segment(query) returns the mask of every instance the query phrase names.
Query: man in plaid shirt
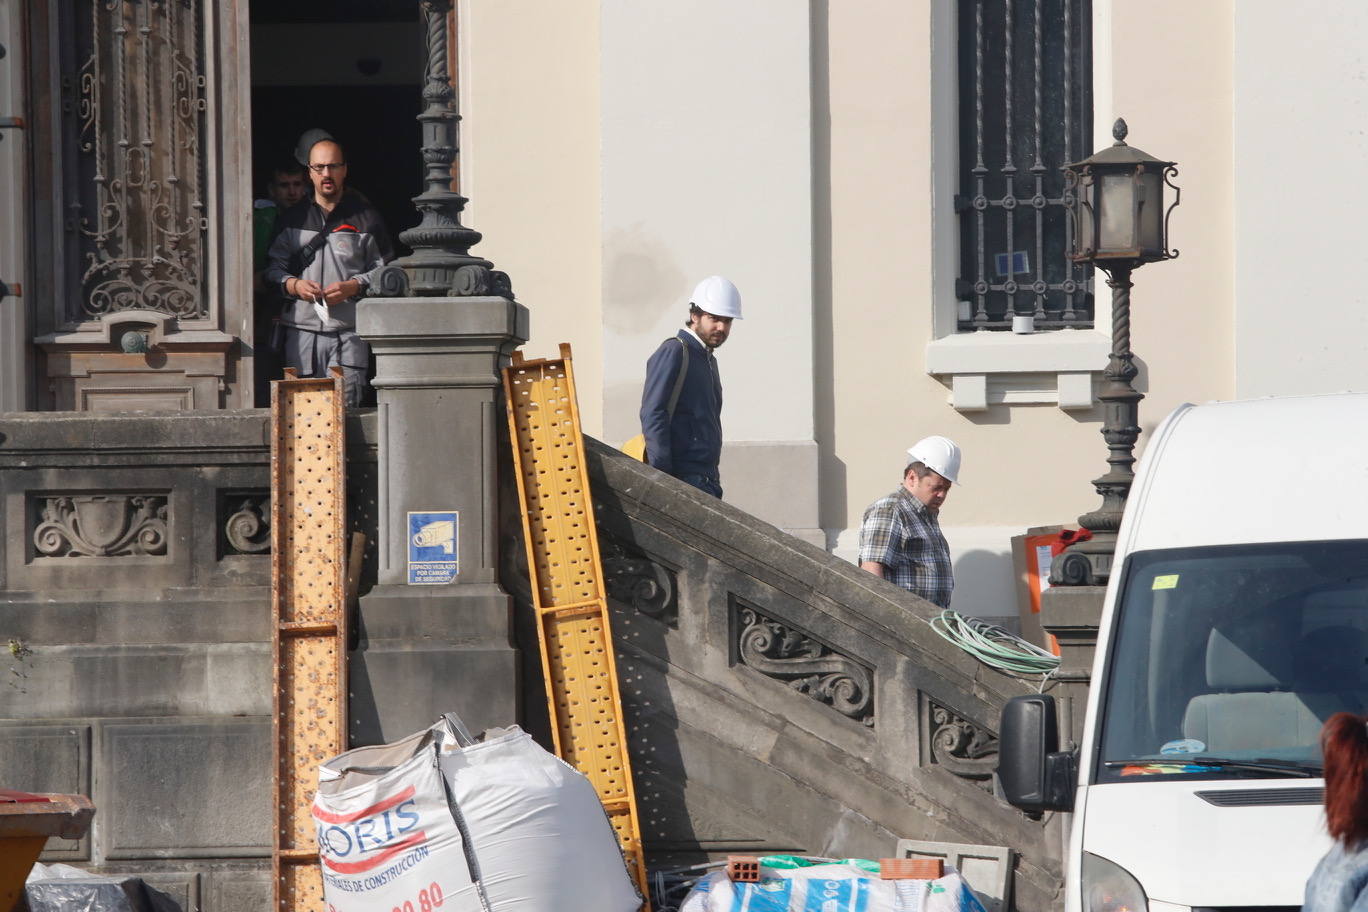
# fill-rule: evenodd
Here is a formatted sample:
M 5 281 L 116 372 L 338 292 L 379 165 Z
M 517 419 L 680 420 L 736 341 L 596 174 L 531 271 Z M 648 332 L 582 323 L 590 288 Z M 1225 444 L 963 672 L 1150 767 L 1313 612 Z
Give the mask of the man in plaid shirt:
M 938 523 L 938 513 L 957 477 L 960 463 L 960 450 L 954 443 L 943 437 L 927 437 L 910 448 L 901 486 L 891 494 L 873 503 L 865 512 L 860 532 L 859 561 L 862 568 L 895 584 L 942 608 L 949 608 L 954 582 L 949 548 Z

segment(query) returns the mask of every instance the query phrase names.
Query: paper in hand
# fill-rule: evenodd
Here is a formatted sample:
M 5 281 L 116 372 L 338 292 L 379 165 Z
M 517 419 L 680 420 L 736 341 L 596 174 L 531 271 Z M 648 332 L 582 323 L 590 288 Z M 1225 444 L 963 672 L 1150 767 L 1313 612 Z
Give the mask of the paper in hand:
M 314 300 L 314 309 L 317 316 L 325 325 L 330 318 L 329 309 L 325 302 L 324 298 L 320 297 Z

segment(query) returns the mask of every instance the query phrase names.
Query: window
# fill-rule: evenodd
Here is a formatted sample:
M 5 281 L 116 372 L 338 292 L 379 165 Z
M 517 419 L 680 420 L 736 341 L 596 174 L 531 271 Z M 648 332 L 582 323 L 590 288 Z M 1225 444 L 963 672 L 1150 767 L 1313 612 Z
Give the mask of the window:
M 1318 772 L 1320 727 L 1336 711 L 1362 712 L 1368 699 L 1368 541 L 1348 540 L 1190 548 L 1140 552 L 1129 558 L 1105 679 L 1099 781 L 1146 781 L 1170 776 L 1269 777 Z
M 1013 316 L 1032 316 L 1035 330 L 1092 326 L 1093 304 L 1090 269 L 1070 263 L 1065 254 L 1072 236 L 1064 205 L 1062 165 L 1088 155 L 1092 132 L 1091 0 L 960 0 L 958 7 L 959 186 L 956 201 L 961 236 L 957 326 L 959 331 L 1012 329 Z

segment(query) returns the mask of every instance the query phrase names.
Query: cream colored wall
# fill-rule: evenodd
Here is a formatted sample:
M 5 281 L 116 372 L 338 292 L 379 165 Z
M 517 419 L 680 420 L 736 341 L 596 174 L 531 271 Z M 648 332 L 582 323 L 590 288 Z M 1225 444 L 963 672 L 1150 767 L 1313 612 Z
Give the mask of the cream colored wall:
M 1110 2 L 1111 40 L 1096 50 L 1099 67 L 1110 67 L 1111 104 L 1098 97 L 1095 117 L 1099 147 L 1117 115 L 1124 117 L 1131 131 L 1127 141 L 1159 158 L 1177 160 L 1182 198 L 1170 221 L 1171 242 L 1182 254 L 1175 260 L 1148 265 L 1134 273 L 1132 297 L 1132 348 L 1145 367 L 1140 379 L 1148 396 L 1141 404 L 1141 427 L 1148 433 L 1173 408 L 1185 401 L 1194 403 L 1235 397 L 1235 213 L 1233 193 L 1233 70 L 1232 41 L 1236 0 L 1165 0 L 1156 7 L 1116 0 Z M 1287 7 L 1264 0 L 1240 1 L 1241 16 L 1261 4 L 1285 21 Z
M 603 343 L 601 329 L 600 107 L 598 3 L 586 0 L 461 0 L 458 11 L 462 122 L 462 192 L 471 199 L 464 223 L 484 233 L 484 240 L 472 250 L 510 274 L 516 296 L 532 310 L 532 338 L 524 349 L 529 357 L 556 357 L 559 342 L 571 342 L 584 432 L 602 435 Z
M 610 291 L 605 274 L 632 225 L 664 239 L 648 266 L 676 264 L 681 295 L 722 238 L 741 232 L 750 245 L 734 241 L 763 319 L 744 321 L 719 357 L 729 394 L 728 441 L 784 440 L 783 432 L 748 436 L 747 424 L 792 426 L 801 441 L 804 397 L 810 397 L 820 468 L 820 523 L 839 552 L 850 556 L 863 508 L 897 484 L 905 447 L 926 433 L 948 434 L 966 451 L 963 478 L 942 515 L 963 574 L 968 610 L 993 615 L 1013 612 L 1008 538 L 1029 526 L 1069 522 L 1101 502 L 1089 482 L 1106 470 L 1100 408 L 1064 410 L 1050 401 L 959 412 L 948 402 L 949 377 L 928 374 L 928 348 L 953 301 L 955 144 L 954 0 L 813 0 L 806 24 L 787 13 L 775 27 L 758 31 L 743 12 L 703 0 L 688 8 L 728 26 L 727 66 L 681 72 L 682 29 L 648 29 L 634 45 L 631 30 L 652 22 L 649 5 L 583 0 L 463 0 L 464 188 L 472 199 L 470 224 L 487 234 L 479 250 L 511 273 L 520 298 L 533 309 L 532 354 L 552 353 L 557 341 L 573 342 L 586 432 L 622 436 L 633 426 L 627 395 L 605 391 L 633 385 L 643 356 L 621 337 L 622 320 L 600 306 L 635 289 L 625 272 Z M 1132 345 L 1142 366 L 1141 425 L 1148 431 L 1176 404 L 1233 395 L 1232 49 L 1233 0 L 1148 4 L 1095 0 L 1095 121 L 1106 142 L 1115 111 L 1126 115 L 1138 147 L 1179 161 L 1185 197 L 1171 224 L 1182 258 L 1139 270 L 1133 296 Z M 751 119 L 773 138 L 769 162 L 750 141 L 739 144 L 734 166 L 691 171 L 686 146 L 706 141 L 712 109 L 733 129 Z M 779 374 L 766 343 L 799 348 L 811 329 L 811 367 L 781 411 L 763 411 Z M 1024 340 L 1002 339 L 1005 361 L 1039 362 L 1041 335 Z M 1097 332 L 1072 335 L 1095 346 L 1109 335 L 1109 289 L 1100 287 Z M 747 98 L 775 79 L 776 68 L 787 75 L 758 119 Z M 777 312 L 798 323 L 793 341 L 778 334 Z M 807 78 L 808 105 L 793 97 L 791 81 Z M 668 296 L 658 281 L 639 297 Z M 700 161 L 728 161 L 712 148 Z M 758 197 L 749 174 L 766 182 Z M 801 223 L 810 208 L 811 240 Z M 618 84 L 633 78 L 656 88 Z
M 833 327 L 831 383 L 838 408 L 832 420 L 835 441 L 826 475 L 844 481 L 825 490 L 824 521 L 834 528 L 856 528 L 866 504 L 897 486 L 905 448 L 927 433 L 954 438 L 966 452 L 963 479 L 942 516 L 945 524 L 1025 526 L 1066 521 L 1096 504 L 1088 479 L 1102 474 L 1106 452 L 1097 433 L 1096 414 L 1067 414 L 1054 405 L 990 406 L 986 412 L 960 413 L 948 403 L 946 385 L 926 373 L 925 347 L 932 338 L 935 296 L 953 293 L 933 281 L 933 245 L 937 231 L 954 231 L 951 199 L 932 197 L 933 167 L 955 169 L 954 161 L 933 161 L 933 131 L 955 129 L 933 115 L 933 80 L 954 80 L 955 72 L 932 72 L 932 5 L 890 1 L 830 5 L 832 298 L 841 314 Z M 937 13 L 953 14 L 946 1 Z
M 603 0 L 600 6 L 602 29 L 602 156 L 606 432 L 614 442 L 636 434 L 645 360 L 663 339 L 676 333 L 687 316 L 688 296 L 699 279 L 718 273 L 734 281 L 741 292 L 744 318 L 734 324 L 731 339 L 716 353 L 725 388 L 722 421 L 728 442 L 810 442 L 813 438 L 811 167 L 809 16 L 805 6 L 792 0 L 690 0 L 686 3 L 632 0 Z
M 830 168 L 830 226 L 824 236 L 830 238 L 830 298 L 837 316 L 831 323 L 830 361 L 823 360 L 819 324 L 819 439 L 824 457 L 823 524 L 840 535 L 837 551 L 851 557 L 864 506 L 896 486 L 905 447 L 925 434 L 946 434 L 965 449 L 963 477 L 941 516 L 957 560 L 957 607 L 972 614 L 1012 614 L 1009 538 L 1029 526 L 1071 522 L 1101 502 L 1089 482 L 1107 469 L 1099 408 L 1065 411 L 1053 404 L 991 405 L 985 411 L 960 412 L 947 403 L 947 382 L 927 374 L 926 344 L 934 339 L 935 308 L 952 295 L 955 228 L 950 199 L 955 184 L 954 131 L 954 8 L 951 0 L 871 2 L 828 4 L 830 129 L 828 158 L 817 163 L 819 177 Z M 1138 271 L 1132 301 L 1132 343 L 1142 370 L 1141 426 L 1148 431 L 1179 402 L 1228 397 L 1233 393 L 1231 141 L 1231 3 L 1163 0 L 1161 7 L 1096 0 L 1096 122 L 1109 144 L 1113 109 L 1127 116 L 1135 143 L 1154 154 L 1179 160 L 1186 195 L 1172 225 L 1182 258 Z M 1097 326 L 1104 339 L 1110 331 L 1110 293 L 1100 279 Z M 836 407 L 820 408 L 828 383 Z
M 1238 395 L 1252 396 L 1368 389 L 1363 340 L 1368 334 L 1368 293 L 1360 277 L 1364 260 L 1363 224 L 1368 198 L 1361 175 L 1368 155 L 1368 138 L 1363 125 L 1368 112 L 1368 5 L 1320 0 L 1298 6 L 1296 15 L 1288 15 L 1286 6 L 1270 2 L 1242 3 L 1235 24 L 1235 65 L 1234 172 L 1239 213 L 1239 240 L 1233 277 L 1240 306 L 1236 322 Z

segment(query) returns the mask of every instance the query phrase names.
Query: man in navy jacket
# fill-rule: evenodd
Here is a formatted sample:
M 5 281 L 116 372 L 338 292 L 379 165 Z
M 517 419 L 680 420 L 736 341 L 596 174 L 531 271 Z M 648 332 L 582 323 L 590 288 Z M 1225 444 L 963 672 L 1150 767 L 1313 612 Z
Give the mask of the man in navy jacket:
M 711 276 L 698 284 L 691 297 L 687 329 L 664 341 L 648 360 L 640 416 L 646 447 L 646 462 L 713 496 L 722 497 L 719 469 L 722 439 L 721 422 L 722 388 L 713 351 L 728 338 L 733 320 L 741 318 L 741 298 L 734 284 L 720 276 Z

